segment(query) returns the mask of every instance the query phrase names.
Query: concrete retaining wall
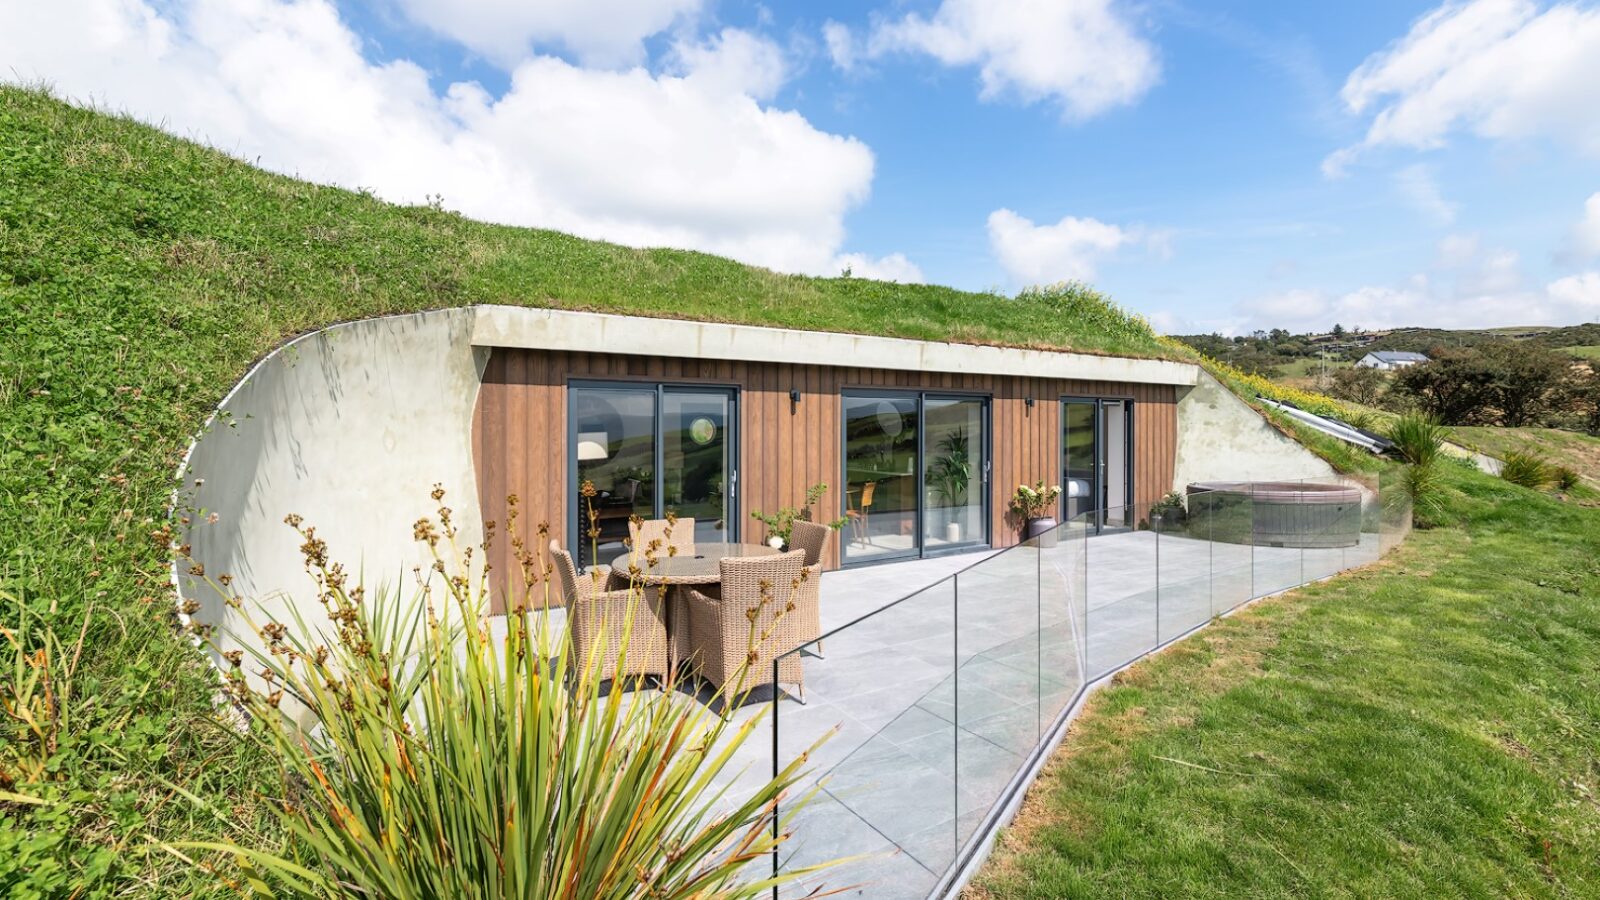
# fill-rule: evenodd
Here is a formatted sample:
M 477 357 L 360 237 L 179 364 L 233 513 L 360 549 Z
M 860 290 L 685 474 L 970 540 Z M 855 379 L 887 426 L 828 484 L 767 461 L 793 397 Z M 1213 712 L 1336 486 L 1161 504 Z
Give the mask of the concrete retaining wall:
M 1173 488 L 1181 494 L 1189 483 L 1224 480 L 1270 481 L 1336 475 L 1330 464 L 1273 426 L 1262 415 L 1202 370 L 1195 386 L 1182 395 L 1178 403 L 1177 442 Z
M 312 582 L 304 570 L 297 536 L 282 519 L 297 513 L 327 541 L 331 558 L 363 578 L 369 594 L 385 584 L 412 596 L 412 566 L 430 564 L 427 548 L 413 541 L 412 524 L 437 508 L 429 494 L 435 481 L 444 485 L 464 546 L 482 542 L 471 446 L 472 416 L 482 369 L 470 342 L 474 313 L 470 308 L 367 320 L 333 327 L 296 339 L 262 360 L 229 395 L 191 452 L 183 487 L 195 511 L 185 539 L 208 576 L 231 575 L 235 594 L 259 601 L 265 614 L 283 620 L 291 603 L 311 625 L 325 624 Z M 213 588 L 190 575 L 186 564 L 176 569 L 181 596 L 199 601 L 198 621 L 220 626 L 223 649 L 239 646 L 241 623 L 225 618 L 226 606 Z

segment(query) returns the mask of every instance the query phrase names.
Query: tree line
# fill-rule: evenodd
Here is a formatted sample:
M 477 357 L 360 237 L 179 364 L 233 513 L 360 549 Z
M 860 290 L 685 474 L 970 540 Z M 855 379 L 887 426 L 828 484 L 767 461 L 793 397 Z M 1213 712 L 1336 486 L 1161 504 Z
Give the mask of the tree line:
M 1375 369 L 1356 367 L 1339 369 L 1331 376 L 1328 392 L 1338 398 L 1400 412 L 1422 412 L 1447 425 L 1542 426 L 1576 428 L 1600 434 L 1600 375 L 1592 366 L 1575 361 L 1571 356 L 1525 341 L 1499 340 L 1466 347 L 1430 347 L 1430 360 L 1389 374 Z

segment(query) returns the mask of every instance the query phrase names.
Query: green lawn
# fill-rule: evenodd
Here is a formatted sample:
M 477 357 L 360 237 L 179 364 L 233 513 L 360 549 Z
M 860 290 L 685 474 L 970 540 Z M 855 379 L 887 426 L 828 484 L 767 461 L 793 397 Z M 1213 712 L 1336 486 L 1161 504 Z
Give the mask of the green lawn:
M 1563 348 L 1567 353 L 1587 359 L 1594 360 L 1600 360 L 1600 345 L 1586 345 L 1582 346 L 1571 346 Z
M 1508 451 L 1516 450 L 1537 452 L 1545 456 L 1553 463 L 1570 467 L 1586 479 L 1591 488 L 1600 488 L 1600 438 L 1566 430 L 1534 427 L 1512 428 L 1490 427 L 1452 427 L 1450 431 L 1457 442 L 1491 456 L 1502 459 Z
M 1600 514 L 1451 465 L 1447 526 L 1417 533 L 1394 556 L 1371 568 L 1261 603 L 1126 673 L 1093 698 L 980 877 L 979 897 L 1597 896 L 1600 888 Z

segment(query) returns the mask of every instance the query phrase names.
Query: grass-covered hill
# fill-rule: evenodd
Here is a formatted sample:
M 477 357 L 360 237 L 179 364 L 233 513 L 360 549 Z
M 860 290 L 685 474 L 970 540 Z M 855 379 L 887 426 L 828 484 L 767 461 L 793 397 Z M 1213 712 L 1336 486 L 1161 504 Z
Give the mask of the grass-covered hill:
M 30 702 L 73 715 L 28 723 L 8 714 L 0 722 L 0 896 L 97 896 L 143 890 L 172 897 L 215 888 L 214 879 L 153 846 L 152 837 L 242 838 L 273 825 L 256 798 L 266 766 L 213 719 L 209 678 L 174 627 L 165 571 L 166 505 L 181 454 L 206 417 L 253 361 L 293 335 L 346 319 L 479 303 L 519 304 L 1143 356 L 1173 356 L 1146 326 L 1080 285 L 1011 298 L 931 286 L 784 275 L 700 253 L 626 248 L 547 231 L 482 224 L 434 208 L 393 206 L 366 195 L 266 173 L 222 153 L 120 117 L 73 107 L 37 90 L 0 86 L 0 622 L 21 638 L 0 637 L 0 697 L 10 709 Z M 22 695 L 40 649 L 48 651 L 54 699 Z M 67 643 L 57 651 L 39 647 L 37 630 L 53 625 Z

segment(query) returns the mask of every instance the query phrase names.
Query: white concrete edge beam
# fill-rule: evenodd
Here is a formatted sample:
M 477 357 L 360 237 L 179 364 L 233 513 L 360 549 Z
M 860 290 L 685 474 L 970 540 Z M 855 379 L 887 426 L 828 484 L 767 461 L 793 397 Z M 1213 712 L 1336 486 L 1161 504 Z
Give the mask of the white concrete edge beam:
M 1053 351 L 1046 351 L 754 326 L 495 305 L 477 305 L 472 341 L 475 346 L 622 354 L 933 372 L 944 372 L 1192 386 L 1197 382 L 1198 367 L 1191 363 Z

